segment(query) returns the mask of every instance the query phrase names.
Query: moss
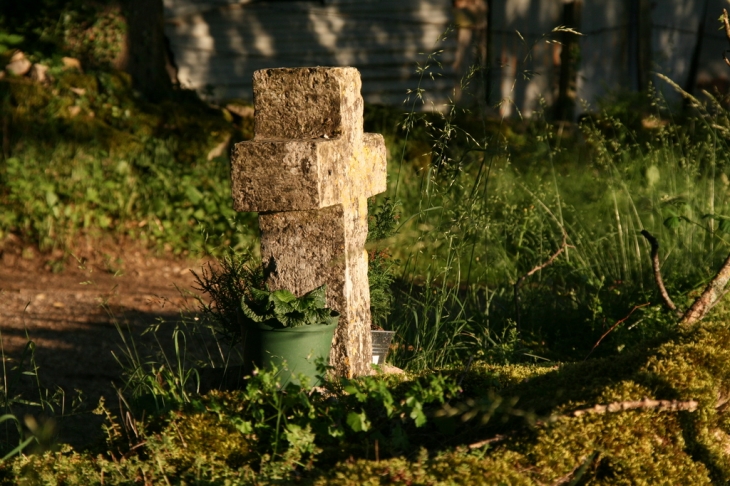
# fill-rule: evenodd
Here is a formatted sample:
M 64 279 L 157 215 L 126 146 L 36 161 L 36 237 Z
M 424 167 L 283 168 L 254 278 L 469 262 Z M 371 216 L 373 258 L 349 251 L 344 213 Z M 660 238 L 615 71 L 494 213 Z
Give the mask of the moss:
M 676 484 L 709 484 L 709 472 L 703 463 L 697 462 L 687 453 L 680 418 L 675 414 L 645 411 L 583 416 L 579 418 L 563 418 L 539 429 L 533 434 L 506 447 L 523 451 L 527 459 L 524 463 L 539 471 L 540 481 L 552 482 L 567 475 L 581 465 L 587 463 L 589 484 L 659 484 L 668 476 L 676 480 Z
M 507 452 L 496 461 L 489 457 L 483 458 L 462 450 L 456 450 L 431 457 L 423 450 L 416 461 L 409 461 L 400 457 L 382 461 L 352 460 L 343 462 L 312 483 L 316 485 L 354 486 L 359 485 L 374 486 L 384 484 L 440 485 L 479 484 L 531 485 L 538 484 L 522 472 L 519 465 L 523 457 L 517 453 Z
M 132 454 L 124 458 L 79 453 L 67 448 L 64 452 L 19 457 L 13 461 L 0 465 L 0 484 L 86 485 L 97 484 L 168 484 L 172 478 L 174 484 L 250 484 L 254 474 L 250 466 L 248 438 L 239 432 L 232 424 L 219 421 L 215 416 L 207 414 L 177 414 L 161 432 L 153 435 L 139 445 L 144 445 L 143 454 L 139 456 Z
M 730 482 L 730 417 L 726 410 L 730 392 L 730 330 L 716 322 L 653 348 L 613 358 L 551 367 L 545 366 L 476 366 L 464 379 L 463 399 L 486 395 L 480 384 L 507 397 L 520 396 L 517 406 L 532 407 L 536 413 L 532 426 L 518 420 L 489 422 L 485 428 L 462 425 L 473 433 L 460 435 L 461 445 L 451 439 L 440 442 L 438 436 L 416 444 L 428 443 L 431 450 L 374 460 L 374 440 L 363 448 L 349 448 L 346 458 L 329 447 L 324 451 L 309 447 L 305 469 L 288 460 L 277 465 L 261 454 L 259 426 L 249 407 L 266 397 L 271 390 L 210 394 L 200 405 L 172 414 L 164 426 L 148 436 L 140 454 L 118 459 L 70 451 L 19 458 L 0 466 L 0 475 L 7 485 L 26 477 L 45 484 L 98 484 L 102 470 L 109 485 L 135 481 L 164 482 L 165 477 L 187 482 L 241 484 L 274 481 L 343 485 L 412 484 L 545 484 L 568 483 L 592 485 L 653 484 L 698 484 Z M 646 397 L 699 402 L 695 412 L 664 412 L 648 409 L 572 417 L 572 410 Z M 306 414 L 295 406 L 301 399 L 293 396 L 287 416 L 297 416 L 307 436 L 300 445 L 313 444 L 313 430 L 327 435 L 329 429 L 306 426 Z M 349 396 L 325 399 L 331 417 L 339 403 L 348 410 Z M 307 408 L 313 421 L 320 408 Z M 388 384 L 395 391 L 405 384 Z M 379 455 L 386 455 L 383 443 Z
M 474 394 L 483 386 L 498 390 L 505 396 L 519 396 L 517 406 L 536 411 L 538 419 L 533 427 L 525 428 L 513 420 L 506 428 L 500 424 L 480 432 L 485 437 L 501 432 L 507 437 L 494 448 L 485 450 L 481 459 L 462 448 L 424 459 L 396 458 L 378 463 L 360 459 L 339 464 L 317 484 L 349 484 L 378 484 L 402 479 L 413 484 L 551 484 L 562 480 L 569 482 L 582 475 L 581 484 L 611 485 L 622 484 L 661 484 L 670 478 L 673 484 L 694 484 L 725 483 L 729 481 L 730 421 L 724 412 L 725 401 L 730 397 L 730 331 L 721 324 L 709 324 L 695 332 L 677 336 L 674 340 L 655 347 L 613 358 L 549 367 L 478 365 L 464 379 L 464 392 Z M 665 412 L 641 410 L 570 417 L 570 411 L 595 405 L 631 400 L 640 400 L 645 397 L 698 401 L 699 409 L 695 412 Z M 458 467 L 466 461 L 477 461 L 467 482 Z M 436 464 L 443 464 L 447 474 L 439 475 Z
M 214 415 L 204 413 L 186 414 L 178 413 L 163 431 L 150 440 L 149 450 L 153 452 L 161 468 L 172 477 L 184 480 L 194 480 L 203 477 L 213 480 L 251 475 L 250 463 L 255 456 L 251 452 L 250 437 L 242 433 L 230 422 L 221 421 Z
M 473 380 L 478 381 L 487 377 L 491 378 L 498 389 L 516 385 L 520 383 L 526 382 L 536 377 L 541 376 L 554 371 L 559 368 L 560 363 L 532 364 L 515 364 L 501 365 L 482 362 L 475 364 L 472 368 L 473 371 L 464 378 L 465 385 L 467 385 Z

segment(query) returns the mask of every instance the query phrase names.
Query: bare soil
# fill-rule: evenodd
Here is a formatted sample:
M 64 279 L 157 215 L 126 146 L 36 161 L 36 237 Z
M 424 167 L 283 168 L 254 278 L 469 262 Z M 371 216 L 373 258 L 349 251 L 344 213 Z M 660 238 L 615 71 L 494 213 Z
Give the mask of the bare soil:
M 96 444 L 103 440 L 102 417 L 91 413 L 103 396 L 110 408 L 116 408 L 119 400 L 115 388 L 123 388 L 122 368 L 112 353 L 120 354 L 123 343 L 119 328 L 130 333 L 139 349 L 159 347 L 151 333 L 141 333 L 152 324 L 160 323 L 159 336 L 168 340 L 162 346 L 169 349 L 171 332 L 183 312 L 193 316 L 198 304 L 189 292 L 193 291 L 194 279 L 189 269 L 199 270 L 204 261 L 161 255 L 133 243 L 99 244 L 96 240 L 75 251 L 42 253 L 11 236 L 0 244 L 0 327 L 3 358 L 6 389 L 11 397 L 21 394 L 23 398 L 38 402 L 41 395 L 62 397 L 48 414 L 55 416 L 60 441 L 82 448 Z M 33 375 L 20 373 L 33 370 L 33 357 L 41 386 Z M 74 409 L 79 390 L 84 401 Z M 38 414 L 41 409 L 32 407 L 23 412 Z M 30 354 L 29 341 L 35 352 Z

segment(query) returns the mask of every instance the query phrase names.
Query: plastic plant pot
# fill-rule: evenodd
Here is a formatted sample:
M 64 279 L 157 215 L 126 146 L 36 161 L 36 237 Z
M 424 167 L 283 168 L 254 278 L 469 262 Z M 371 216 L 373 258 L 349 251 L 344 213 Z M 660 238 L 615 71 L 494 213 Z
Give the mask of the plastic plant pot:
M 308 377 L 310 386 L 316 386 L 319 381 L 316 363 L 322 359 L 327 365 L 334 333 L 337 326 L 337 322 L 327 325 L 311 325 L 289 328 L 272 328 L 263 324 L 259 324 L 254 332 L 250 333 L 252 341 L 247 347 L 251 352 L 250 357 L 254 364 L 261 369 L 266 369 L 274 365 L 280 372 L 279 376 L 281 385 L 285 387 L 288 382 L 299 383 L 297 376 L 302 375 Z
M 375 330 L 371 331 L 372 341 L 372 364 L 380 365 L 384 364 L 389 350 L 390 344 L 395 333 L 394 331 L 378 331 Z

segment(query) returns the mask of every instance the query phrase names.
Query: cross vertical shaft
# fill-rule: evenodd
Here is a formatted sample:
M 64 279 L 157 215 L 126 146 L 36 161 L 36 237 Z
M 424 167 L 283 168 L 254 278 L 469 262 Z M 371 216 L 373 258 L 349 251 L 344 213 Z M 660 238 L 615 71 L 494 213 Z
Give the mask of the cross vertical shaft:
M 232 183 L 234 207 L 237 211 L 258 211 L 261 234 L 261 254 L 269 290 L 287 289 L 299 296 L 323 284 L 327 284 L 327 304 L 341 314 L 329 361 L 338 375 L 350 377 L 369 373 L 371 354 L 370 326 L 371 322 L 367 255 L 364 246 L 367 235 L 367 198 L 386 190 L 386 161 L 384 141 L 381 135 L 363 133 L 363 105 L 359 72 L 353 68 L 318 68 L 263 69 L 254 73 L 255 136 L 253 140 L 237 144 L 232 155 Z

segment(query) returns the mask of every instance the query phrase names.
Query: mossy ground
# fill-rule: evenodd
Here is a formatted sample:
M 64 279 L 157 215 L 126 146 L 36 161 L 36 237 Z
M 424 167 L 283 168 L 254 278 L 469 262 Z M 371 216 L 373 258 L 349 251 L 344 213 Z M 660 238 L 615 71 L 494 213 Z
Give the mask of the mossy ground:
M 390 455 L 384 449 L 376 460 L 375 442 L 347 447 L 317 433 L 317 417 L 328 413 L 335 416 L 338 401 L 354 410 L 353 395 L 335 388 L 333 394 L 304 408 L 292 402 L 292 416 L 308 417 L 313 428 L 290 428 L 275 461 L 261 451 L 261 437 L 249 426 L 255 404 L 270 399 L 265 385 L 260 393 L 231 392 L 203 397 L 195 411 L 182 407 L 138 438 L 141 445 L 126 454 L 59 452 L 19 457 L 0 466 L 6 485 L 23 478 L 45 484 L 128 484 L 141 480 L 156 484 L 167 481 L 177 484 L 263 484 L 295 481 L 305 484 L 569 484 L 615 485 L 620 484 L 722 484 L 730 481 L 730 418 L 725 410 L 730 386 L 730 332 L 723 323 L 714 323 L 648 348 L 612 358 L 550 366 L 476 366 L 462 377 L 462 390 L 447 402 L 453 408 L 466 404 L 456 416 L 456 427 L 448 432 L 439 429 L 437 414 L 444 407 L 435 402 L 425 408 L 428 422 L 420 428 L 408 427 L 408 417 L 400 419 L 413 438 L 427 431 L 432 437 L 412 446 L 411 451 Z M 700 404 L 695 412 L 664 412 L 648 409 L 572 417 L 571 411 L 621 401 L 645 399 L 694 400 Z M 386 382 L 395 397 L 418 377 Z M 348 429 L 343 440 L 356 442 L 360 436 Z M 501 396 L 503 406 L 490 407 Z M 365 413 L 377 413 L 376 406 Z

